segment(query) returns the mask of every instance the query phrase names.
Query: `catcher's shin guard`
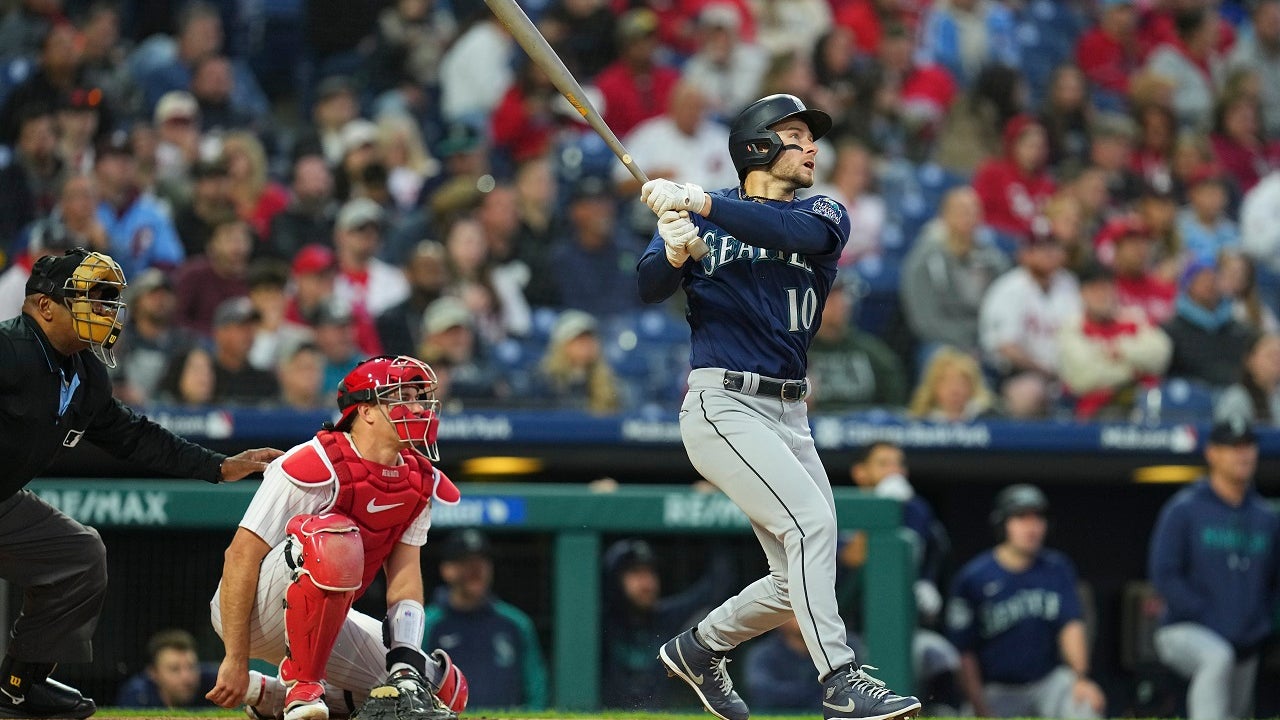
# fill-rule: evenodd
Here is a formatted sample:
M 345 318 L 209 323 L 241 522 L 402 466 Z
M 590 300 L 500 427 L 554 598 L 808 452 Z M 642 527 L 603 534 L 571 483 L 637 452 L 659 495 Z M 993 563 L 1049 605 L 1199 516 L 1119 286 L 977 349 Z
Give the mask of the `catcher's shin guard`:
M 324 671 L 335 642 L 361 584 L 363 568 L 363 548 L 358 529 L 352 521 L 340 515 L 296 515 L 288 524 L 288 546 L 285 557 L 293 571 L 293 581 L 286 591 L 285 620 L 288 654 L 281 666 L 280 678 L 289 685 L 299 682 L 316 683 L 324 678 Z

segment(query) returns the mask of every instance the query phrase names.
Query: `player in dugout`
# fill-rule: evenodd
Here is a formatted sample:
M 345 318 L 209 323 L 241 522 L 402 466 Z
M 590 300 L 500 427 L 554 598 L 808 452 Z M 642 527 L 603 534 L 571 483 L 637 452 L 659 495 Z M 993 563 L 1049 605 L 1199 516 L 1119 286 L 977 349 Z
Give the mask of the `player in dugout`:
M 689 389 L 679 414 L 682 439 L 695 470 L 727 495 L 748 517 L 767 557 L 770 572 L 713 611 L 697 625 L 662 645 L 658 655 L 670 674 L 685 681 L 708 710 L 724 720 L 746 720 L 750 713 L 727 674 L 725 652 L 782 624 L 794 614 L 816 670 L 824 717 L 884 720 L 914 717 L 922 706 L 917 698 L 895 694 L 854 659 L 838 609 L 835 589 L 837 526 L 831 486 L 810 432 L 806 408 L 808 351 L 836 276 L 837 263 L 851 231 L 848 213 L 839 202 L 822 195 L 798 199 L 795 191 L 813 186 L 818 150 L 816 143 L 833 125 L 828 113 L 807 107 L 795 96 L 778 94 L 760 99 L 743 110 L 730 128 L 729 151 L 741 184 L 708 194 L 699 186 L 658 178 L 643 185 L 640 198 L 658 215 L 658 229 L 638 264 L 638 286 L 644 302 L 661 303 L 683 285 L 691 334 Z M 691 243 L 700 238 L 711 250 L 699 261 L 690 257 Z
M 124 326 L 125 302 L 120 298 L 127 282 L 119 265 L 109 255 L 78 248 L 37 260 L 26 285 L 21 315 L 0 323 L 0 449 L 7 460 L 0 471 L 0 578 L 23 588 L 23 603 L 0 668 L 0 718 L 86 718 L 97 710 L 93 700 L 49 677 L 57 662 L 88 662 L 92 656 L 92 641 L 107 589 L 106 550 L 97 530 L 77 522 L 24 487 L 47 469 L 63 454 L 86 440 L 110 454 L 160 474 L 202 479 L 212 483 L 236 481 L 261 470 L 281 452 L 273 449 L 248 450 L 229 457 L 184 440 L 113 399 L 107 368 L 114 365 L 112 349 Z

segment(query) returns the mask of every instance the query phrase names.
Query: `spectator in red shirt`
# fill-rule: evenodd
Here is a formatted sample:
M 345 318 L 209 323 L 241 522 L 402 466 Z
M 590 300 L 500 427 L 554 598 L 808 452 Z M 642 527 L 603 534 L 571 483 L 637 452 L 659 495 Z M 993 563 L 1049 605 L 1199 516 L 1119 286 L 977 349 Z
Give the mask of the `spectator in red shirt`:
M 983 164 L 975 174 L 973 185 L 982 200 L 984 216 L 989 225 L 999 232 L 1022 238 L 1030 236 L 1032 220 L 1037 216 L 1041 207 L 1054 192 L 1055 185 L 1045 168 L 1048 152 L 1046 133 L 1042 125 L 1031 116 L 1020 115 L 1014 117 L 1005 125 L 1003 136 L 1005 153 L 1003 157 L 992 159 Z
M 1141 66 L 1135 41 L 1135 31 L 1138 17 L 1132 0 L 1102 0 L 1098 24 L 1080 37 L 1076 49 L 1077 64 L 1096 89 L 1120 98 L 1128 94 L 1130 75 Z
M 494 149 L 506 153 L 510 160 L 517 164 L 545 154 L 552 144 L 556 123 L 551 104 L 559 95 L 544 71 L 531 62 L 526 62 L 519 72 L 516 80 L 506 92 L 490 118 L 490 126 Z
M 1172 317 L 1176 292 L 1175 283 L 1156 275 L 1152 270 L 1154 259 L 1153 251 L 1154 239 L 1146 225 L 1137 217 L 1121 217 L 1110 221 L 1095 240 L 1097 257 L 1113 269 L 1120 307 L 1140 310 L 1150 323 L 1160 325 Z
M 1260 101 L 1255 96 L 1244 93 L 1237 93 L 1221 98 L 1215 112 L 1215 127 L 1210 139 L 1216 161 L 1234 182 L 1239 192 L 1247 192 L 1254 187 L 1261 178 L 1275 168 L 1280 167 L 1280 143 L 1269 141 L 1263 135 Z
M 247 268 L 253 245 L 248 225 L 240 220 L 227 220 L 217 225 L 213 230 L 204 254 L 188 260 L 176 271 L 173 280 L 177 298 L 177 323 L 207 336 L 212 332 L 215 311 L 227 299 L 248 295 Z
M 653 11 L 643 8 L 629 11 L 620 18 L 617 27 L 617 38 L 620 49 L 620 58 L 600 72 L 595 83 L 604 98 L 604 120 L 617 135 L 623 136 L 642 121 L 662 114 L 666 111 L 669 94 L 680 78 L 679 71 L 658 63 L 656 58 L 658 19 Z

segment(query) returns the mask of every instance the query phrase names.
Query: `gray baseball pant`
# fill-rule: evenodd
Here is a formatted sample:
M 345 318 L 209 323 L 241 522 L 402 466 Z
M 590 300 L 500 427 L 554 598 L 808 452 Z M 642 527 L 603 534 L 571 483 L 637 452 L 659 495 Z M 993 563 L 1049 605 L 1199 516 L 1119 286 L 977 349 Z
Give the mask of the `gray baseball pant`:
M 1023 684 L 988 683 L 983 685 L 983 693 L 991 713 L 996 717 L 1029 717 L 1076 719 L 1089 719 L 1101 717 L 1088 704 L 1076 702 L 1071 695 L 1077 677 L 1069 667 L 1059 666 L 1037 681 Z
M 805 402 L 731 392 L 723 387 L 724 370 L 700 368 L 689 373 L 689 389 L 679 414 L 682 439 L 695 470 L 729 497 L 747 516 L 768 560 L 769 574 L 751 584 L 710 613 L 697 627 L 698 634 L 713 651 L 725 652 L 784 623 L 794 612 L 820 680 L 855 658 L 848 645 L 834 590 L 837 526 L 831 487 L 810 433 Z
M 1227 720 L 1250 717 L 1259 657 L 1255 654 L 1244 660 L 1237 660 L 1233 646 L 1216 632 L 1198 623 L 1184 622 L 1171 624 L 1158 629 L 1154 636 L 1154 644 L 1160 661 L 1191 681 L 1187 697 L 1188 720 Z
M 72 519 L 26 489 L 0 502 L 0 577 L 22 588 L 24 594 L 21 612 L 12 629 L 8 654 L 19 660 L 38 663 L 87 662 L 92 659 L 91 641 L 104 601 L 107 585 L 106 549 L 97 531 Z

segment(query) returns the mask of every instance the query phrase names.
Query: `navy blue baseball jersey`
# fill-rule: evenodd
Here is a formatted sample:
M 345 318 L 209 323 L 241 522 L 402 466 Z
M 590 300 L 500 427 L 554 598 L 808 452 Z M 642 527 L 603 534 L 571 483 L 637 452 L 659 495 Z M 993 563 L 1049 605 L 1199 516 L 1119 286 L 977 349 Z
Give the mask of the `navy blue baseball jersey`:
M 1058 636 L 1061 629 L 1070 621 L 1080 619 L 1081 610 L 1076 588 L 1076 572 L 1070 560 L 1059 552 L 1043 549 L 1028 570 L 1017 573 L 1009 572 L 997 562 L 992 551 L 985 552 L 967 563 L 954 579 L 947 610 L 947 625 L 951 640 L 961 652 L 974 652 L 978 658 L 984 682 L 1019 684 L 1037 681 L 1061 664 Z
M 691 330 L 690 367 L 746 371 L 783 379 L 803 379 L 806 375 L 808 347 L 820 324 L 823 307 L 836 276 L 838 259 L 849 237 L 850 223 L 843 205 L 825 195 L 790 201 L 743 199 L 738 187 L 711 192 L 712 205 L 708 218 L 690 214 L 710 252 L 699 262 L 689 261 L 679 270 L 666 262 L 663 240 L 656 232 L 637 267 L 641 298 L 650 303 L 663 301 L 682 285 L 689 299 L 686 314 Z

